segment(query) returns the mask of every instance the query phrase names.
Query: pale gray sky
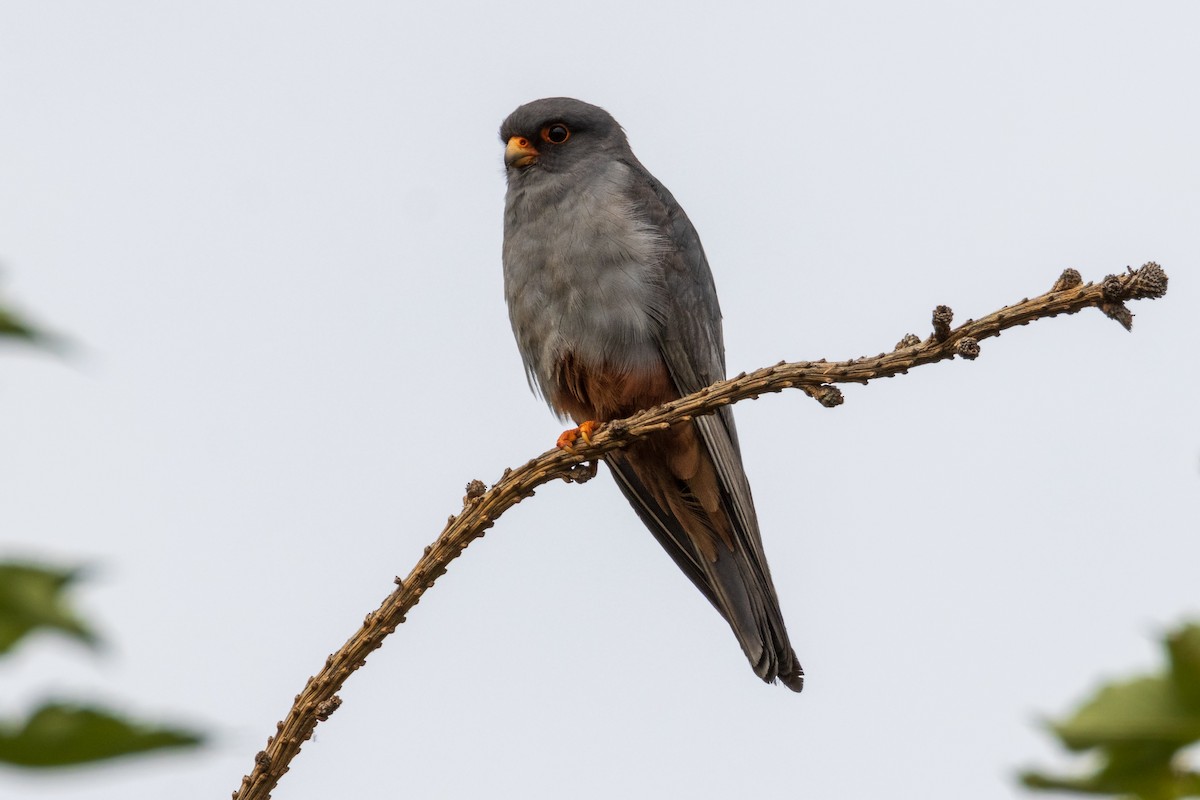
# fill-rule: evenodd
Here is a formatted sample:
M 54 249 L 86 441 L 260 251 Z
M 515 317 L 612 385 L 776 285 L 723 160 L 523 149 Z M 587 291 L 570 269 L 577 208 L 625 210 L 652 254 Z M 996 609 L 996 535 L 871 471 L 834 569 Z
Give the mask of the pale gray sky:
M 606 476 L 583 487 L 552 485 L 510 513 L 459 562 L 342 693 L 345 703 L 295 762 L 276 798 L 945 797 L 1016 798 L 1015 769 L 1058 761 L 1035 719 L 1066 710 L 1100 679 L 1158 664 L 1153 637 L 1199 607 L 1200 428 L 1196 265 L 1200 263 L 1200 3 L 1077 2 L 532 4 L 3 2 L 0 6 L 0 262 L 5 296 L 82 345 L 69 360 L 5 347 L 0 364 L 0 551 L 94 565 L 97 575 L 77 595 L 111 645 L 98 660 L 51 639 L 34 640 L 1 664 L 0 714 L 17 714 L 46 694 L 105 698 L 140 714 L 203 725 L 217 735 L 207 751 L 45 777 L 0 771 L 0 798 L 226 798 L 308 675 L 348 636 L 458 508 L 467 479 L 488 480 L 551 446 L 561 427 L 527 388 L 501 297 L 501 118 L 523 101 L 563 93 L 605 106 L 623 123 L 640 158 L 675 193 L 701 232 L 721 295 L 732 372 L 787 358 L 842 358 L 887 350 L 906 332 L 927 333 L 931 307 L 946 302 L 962 320 L 1047 289 L 1065 266 L 1093 278 L 1156 259 L 1173 280 L 1166 300 L 1137 304 L 1132 336 L 1096 312 L 1039 323 L 985 343 L 978 362 L 941 364 L 847 393 L 847 404 L 831 412 L 796 393 L 738 406 L 741 440 L 783 609 L 810 682 L 802 696 L 757 682 L 726 626 L 656 545 Z

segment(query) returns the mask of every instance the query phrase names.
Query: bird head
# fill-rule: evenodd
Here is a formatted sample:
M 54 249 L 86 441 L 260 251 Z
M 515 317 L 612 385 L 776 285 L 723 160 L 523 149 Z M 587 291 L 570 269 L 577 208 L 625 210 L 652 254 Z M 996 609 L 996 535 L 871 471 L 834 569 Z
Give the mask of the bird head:
M 611 115 L 599 107 L 569 98 L 545 98 L 520 106 L 505 119 L 500 128 L 500 137 L 505 146 L 505 165 L 509 176 L 535 170 L 563 172 L 588 160 L 629 149 L 622 128 Z

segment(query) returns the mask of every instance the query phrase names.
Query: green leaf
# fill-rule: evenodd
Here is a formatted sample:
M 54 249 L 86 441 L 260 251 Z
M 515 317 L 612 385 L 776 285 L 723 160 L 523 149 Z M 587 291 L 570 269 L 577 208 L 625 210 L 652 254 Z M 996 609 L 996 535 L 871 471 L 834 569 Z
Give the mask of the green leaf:
M 0 761 L 25 767 L 42 768 L 79 764 L 167 748 L 197 746 L 204 740 L 197 732 L 140 723 L 99 708 L 49 703 L 35 711 L 24 724 L 0 724 Z
M 1189 708 L 1200 714 L 1200 625 L 1193 624 L 1185 627 L 1168 637 L 1166 642 L 1171 668 L 1171 676 L 1181 701 Z
M 0 306 L 0 343 L 9 338 L 18 341 L 62 354 L 70 353 L 71 348 L 71 342 L 58 334 L 36 326 L 4 306 Z
M 0 305 L 0 337 L 18 338 L 31 342 L 38 342 L 45 336 L 29 323 L 25 321 L 9 310 Z
M 1160 674 L 1141 677 L 1104 686 L 1068 719 L 1050 726 L 1065 747 L 1074 751 L 1094 750 L 1100 765 L 1092 774 L 1073 777 L 1053 776 L 1031 770 L 1020 775 L 1026 787 L 1151 800 L 1173 800 L 1186 797 L 1200 797 L 1200 774 L 1187 769 L 1178 752 L 1200 738 L 1200 626 L 1188 625 L 1165 637 L 1169 668 Z
M 1027 787 L 1033 789 L 1068 791 L 1084 794 L 1138 798 L 1142 800 L 1174 800 L 1200 796 L 1200 775 L 1189 772 L 1180 772 L 1163 765 L 1161 761 L 1152 768 L 1139 771 L 1126 771 L 1122 768 L 1113 769 L 1107 764 L 1092 775 L 1077 777 L 1052 776 L 1037 772 L 1026 772 L 1021 775 L 1021 781 Z
M 24 636 L 40 628 L 57 630 L 92 646 L 97 642 L 96 636 L 76 615 L 65 600 L 65 591 L 79 576 L 79 570 L 65 570 L 29 564 L 11 563 L 0 563 L 0 654 L 7 652 Z
M 1073 791 L 1077 793 L 1149 800 L 1177 800 L 1181 798 L 1200 797 L 1200 774 L 1180 770 L 1171 762 L 1171 753 L 1155 752 L 1152 747 L 1136 753 L 1130 752 L 1122 756 L 1115 756 L 1100 767 L 1094 774 L 1076 777 L 1054 776 L 1034 771 L 1023 772 L 1020 777 L 1023 784 L 1032 789 Z
M 1111 684 L 1103 688 L 1068 720 L 1051 726 L 1066 747 L 1078 751 L 1100 746 L 1111 746 L 1125 744 L 1167 744 L 1177 748 L 1200 738 L 1200 714 L 1185 707 L 1171 678 L 1165 675 L 1134 679 L 1128 682 Z

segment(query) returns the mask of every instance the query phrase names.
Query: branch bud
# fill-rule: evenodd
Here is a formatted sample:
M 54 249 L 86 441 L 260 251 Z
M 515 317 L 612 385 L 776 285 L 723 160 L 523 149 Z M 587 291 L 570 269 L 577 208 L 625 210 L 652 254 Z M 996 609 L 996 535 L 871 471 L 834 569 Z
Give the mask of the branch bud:
M 1083 284 L 1082 276 L 1079 271 L 1071 268 L 1065 269 L 1050 290 L 1053 292 L 1062 291 L 1075 288 Z
M 934 310 L 932 319 L 933 325 L 933 336 L 936 341 L 940 342 L 944 341 L 949 336 L 950 330 L 950 324 L 953 319 L 953 312 L 951 308 L 945 305 L 939 305 Z
M 980 346 L 977 340 L 972 337 L 964 337 L 956 342 L 956 353 L 963 358 L 969 360 L 974 360 L 980 355 Z
M 465 491 L 466 493 L 463 499 L 464 506 L 470 502 L 479 498 L 486 492 L 486 484 L 477 479 L 472 479 L 466 486 Z

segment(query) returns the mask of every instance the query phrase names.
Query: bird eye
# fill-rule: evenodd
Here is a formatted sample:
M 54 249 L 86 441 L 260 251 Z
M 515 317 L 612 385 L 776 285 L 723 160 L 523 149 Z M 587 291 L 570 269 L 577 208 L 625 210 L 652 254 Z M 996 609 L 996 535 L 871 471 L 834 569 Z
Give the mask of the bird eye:
M 571 134 L 569 129 L 564 125 L 560 123 L 556 123 L 547 126 L 542 129 L 540 135 L 544 141 L 555 144 L 561 144 L 566 142 L 569 138 Z

